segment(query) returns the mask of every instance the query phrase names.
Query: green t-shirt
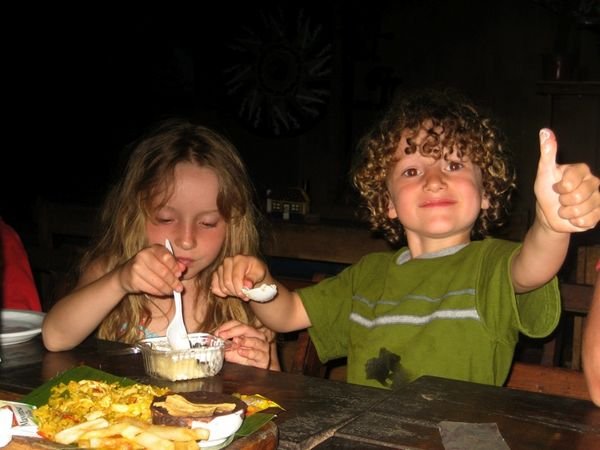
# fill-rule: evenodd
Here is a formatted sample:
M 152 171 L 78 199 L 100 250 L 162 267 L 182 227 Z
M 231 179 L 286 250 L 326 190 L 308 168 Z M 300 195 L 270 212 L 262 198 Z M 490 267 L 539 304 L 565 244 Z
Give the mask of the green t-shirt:
M 510 278 L 510 261 L 521 245 L 513 242 L 490 238 L 411 260 L 406 247 L 396 252 L 375 253 L 368 255 L 336 276 L 298 291 L 313 325 L 308 330 L 322 362 L 347 356 L 347 382 L 369 386 L 394 388 L 425 374 L 486 384 L 503 385 L 510 368 L 519 332 L 531 337 L 542 337 L 550 334 L 557 324 L 561 313 L 560 298 L 556 277 L 544 286 L 525 294 L 515 295 Z

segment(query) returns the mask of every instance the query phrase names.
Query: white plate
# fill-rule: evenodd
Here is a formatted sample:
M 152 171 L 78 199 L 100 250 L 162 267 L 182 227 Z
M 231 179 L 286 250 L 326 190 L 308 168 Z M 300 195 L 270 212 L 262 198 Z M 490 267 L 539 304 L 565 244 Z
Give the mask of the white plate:
M 0 322 L 1 326 L 0 341 L 0 345 L 10 345 L 25 342 L 40 334 L 42 321 L 45 315 L 44 313 L 32 311 L 9 309 L 4 309 L 0 311 Z

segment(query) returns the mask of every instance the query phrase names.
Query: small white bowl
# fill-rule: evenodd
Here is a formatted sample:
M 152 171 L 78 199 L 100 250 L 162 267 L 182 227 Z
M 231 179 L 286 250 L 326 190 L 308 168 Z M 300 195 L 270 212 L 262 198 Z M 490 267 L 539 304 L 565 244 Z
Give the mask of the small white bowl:
M 220 371 L 223 365 L 225 349 L 225 340 L 207 333 L 193 333 L 188 335 L 191 345 L 191 349 L 181 350 L 173 350 L 170 346 L 166 337 L 150 338 L 139 341 L 135 346 L 141 350 L 143 356 L 146 373 L 151 376 L 167 379 L 173 381 L 194 379 L 214 376 Z
M 235 408 L 232 412 L 218 413 L 210 418 L 186 419 L 186 424 L 191 428 L 203 428 L 209 430 L 209 439 L 198 441 L 198 446 L 202 449 L 218 446 L 224 443 L 240 428 L 244 420 L 247 407 L 243 401 L 236 397 L 226 394 L 213 392 L 195 391 L 197 392 L 179 393 L 174 393 L 182 396 L 192 403 L 208 403 L 212 404 L 223 403 L 235 403 Z M 181 426 L 174 417 L 165 416 L 166 411 L 163 408 L 153 409 L 153 423 L 157 423 L 165 425 Z M 155 402 L 162 402 L 167 396 L 162 396 L 155 399 Z
M 209 430 L 210 434 L 209 440 L 205 440 L 199 441 L 199 447 L 204 448 L 216 446 L 222 444 L 240 428 L 244 419 L 244 411 L 239 410 L 230 414 L 217 417 L 207 423 L 200 422 L 198 423 L 194 422 L 191 428 L 205 428 Z

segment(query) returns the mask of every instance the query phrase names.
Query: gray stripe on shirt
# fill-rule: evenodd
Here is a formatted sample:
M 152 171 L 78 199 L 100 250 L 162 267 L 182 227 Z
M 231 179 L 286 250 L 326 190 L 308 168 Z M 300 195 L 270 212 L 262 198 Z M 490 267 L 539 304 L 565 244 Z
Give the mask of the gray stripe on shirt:
M 350 314 L 350 320 L 366 328 L 372 328 L 383 325 L 404 324 L 422 325 L 440 319 L 465 319 L 480 320 L 480 317 L 476 309 L 445 310 L 440 310 L 426 316 L 406 315 L 390 315 L 378 317 L 374 319 L 369 319 L 354 312 Z

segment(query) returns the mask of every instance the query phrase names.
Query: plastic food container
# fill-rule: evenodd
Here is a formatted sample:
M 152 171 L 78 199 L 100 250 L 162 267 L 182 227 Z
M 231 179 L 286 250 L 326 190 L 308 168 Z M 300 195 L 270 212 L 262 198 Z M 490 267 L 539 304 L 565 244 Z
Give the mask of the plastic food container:
M 188 335 L 192 348 L 184 350 L 172 350 L 166 337 L 151 338 L 140 340 L 136 345 L 141 351 L 144 361 L 145 370 L 148 375 L 173 381 L 194 379 L 214 376 L 220 371 L 223 365 L 226 341 L 213 335 L 206 333 L 194 333 Z

